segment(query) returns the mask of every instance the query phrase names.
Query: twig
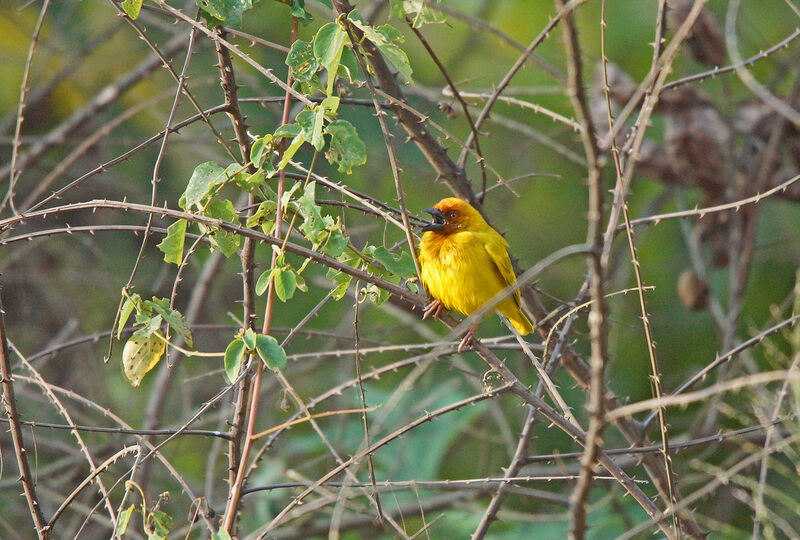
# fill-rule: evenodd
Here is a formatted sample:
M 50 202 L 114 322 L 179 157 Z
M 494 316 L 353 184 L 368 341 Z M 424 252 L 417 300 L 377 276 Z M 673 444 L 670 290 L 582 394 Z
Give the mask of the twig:
M 33 32 L 23 73 L 20 91 L 20 96 L 16 118 L 16 123 L 12 147 L 12 152 L 9 176 L 9 187 L 6 195 L 0 205 L 0 212 L 4 209 L 8 203 L 15 214 L 16 210 L 14 203 L 14 188 L 19 175 L 16 169 L 22 124 L 24 120 L 24 112 L 26 105 L 26 97 L 29 89 L 28 82 L 34 54 L 37 45 L 40 32 L 48 9 L 50 4 L 50 0 L 44 0 Z

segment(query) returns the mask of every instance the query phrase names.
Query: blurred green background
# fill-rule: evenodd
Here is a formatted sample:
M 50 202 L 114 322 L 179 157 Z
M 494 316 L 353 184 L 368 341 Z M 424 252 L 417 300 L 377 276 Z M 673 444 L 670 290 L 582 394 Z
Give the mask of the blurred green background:
M 125 231 L 48 237 L 0 247 L 0 266 L 7 331 L 15 346 L 28 356 L 68 340 L 111 330 L 119 298 L 138 251 L 141 239 Z M 482 129 L 481 147 L 488 162 L 506 179 L 537 173 L 512 184 L 518 196 L 501 186 L 489 193 L 484 207 L 524 269 L 562 247 L 586 241 L 586 169 L 579 137 L 569 128 L 531 110 L 500 102 Z M 153 53 L 108 3 L 91 0 L 50 5 L 32 65 L 21 151 L 25 151 Z M 440 417 L 381 449 L 375 456 L 377 480 L 438 480 L 500 476 L 511 456 L 525 412 L 516 398 L 504 397 Z M 676 297 L 677 276 L 691 265 L 678 220 L 636 230 L 649 307 L 666 391 L 672 390 L 721 352 L 709 311 L 689 312 Z M 41 156 L 21 174 L 16 191 L 22 199 L 81 142 L 134 107 L 147 104 L 96 143 L 56 178 L 51 188 L 60 187 L 164 129 L 176 86 L 165 70 L 159 67 Z M 426 412 L 477 393 L 486 367 L 476 355 L 468 353 L 393 372 L 365 383 L 368 405 L 390 404 L 373 413 L 372 437 L 374 441 Z M 770 306 L 781 305 L 791 292 L 800 258 L 797 204 L 774 197 L 761 203 L 753 263 L 738 325 L 741 339 L 773 322 Z M 161 365 L 134 389 L 121 376 L 119 341 L 109 362 L 103 363 L 109 340 L 104 337 L 35 361 L 44 379 L 101 405 L 135 427 L 142 425 Z M 355 376 L 353 352 L 333 356 L 322 353 L 353 348 L 353 295 L 326 305 L 289 348 L 287 377 L 305 401 Z M 500 38 L 448 15 L 446 23 L 421 29 L 453 79 L 463 91 L 491 92 L 520 54 Z M 3 163 L 9 162 L 21 79 L 40 5 L 3 2 L 0 12 L 0 117 Z M 632 401 L 650 398 L 649 366 L 635 294 L 611 298 L 609 388 Z M 446 82 L 417 39 L 382 7 L 359 1 L 358 8 L 404 31 L 415 82 L 403 87 L 411 105 L 463 142 L 470 131 L 456 102 L 440 93 Z M 650 69 L 657 2 L 608 1 L 607 56 L 638 83 Z M 265 454 L 249 485 L 318 478 L 334 465 L 330 455 L 309 425 L 299 425 L 282 435 Z M 314 171 L 388 202 L 397 198 L 383 138 L 371 107 L 342 106 L 341 117 L 352 122 L 367 145 L 368 162 L 346 177 L 320 159 Z M 225 505 L 226 445 L 201 437 L 182 437 L 162 449 L 184 479 L 220 513 Z M 174 208 L 195 166 L 205 161 L 230 162 L 205 125 L 195 123 L 170 136 L 160 173 L 158 202 Z M 385 507 L 415 508 L 419 501 L 445 498 L 425 516 L 446 515 L 429 530 L 433 538 L 465 538 L 473 531 L 489 498 L 480 490 L 427 490 L 419 488 L 382 495 Z M 69 190 L 57 204 L 103 198 L 149 203 L 157 143 Z M 224 261 L 207 294 L 198 323 L 220 326 L 195 330 L 197 349 L 220 352 L 230 340 L 241 312 L 240 262 L 236 256 Z M 181 358 L 166 392 L 161 425 L 177 428 L 224 386 L 219 359 Z M 37 431 L 36 465 L 47 515 L 88 469 L 68 432 Z M 511 496 L 490 531 L 491 538 L 561 538 L 569 525 L 565 504 L 517 493 Z M 484 22 L 526 47 L 556 11 L 550 2 L 466 0 L 445 5 Z M 360 307 L 361 347 L 424 343 L 446 334 L 443 325 L 415 317 L 388 302 L 379 308 L 367 303 Z M 778 42 L 793 31 L 798 21 L 782 1 L 744 2 L 735 32 L 745 58 Z M 402 130 L 393 126 L 408 208 L 416 214 L 450 193 Z M 644 519 L 642 510 L 612 482 L 600 479 L 591 495 L 590 538 L 611 538 Z M 560 80 L 528 61 L 505 94 L 575 117 Z M 632 217 L 679 210 L 678 192 L 688 207 L 703 203 L 702 193 L 635 176 L 629 200 Z M 728 537 L 749 536 L 751 515 L 726 491 L 698 502 L 703 524 Z M 550 310 L 574 298 L 585 277 L 586 260 L 575 256 L 548 269 L 535 285 Z M 6 532 L 26 530 L 30 523 L 19 489 L 8 436 L 2 435 L 1 525 Z M 190 89 L 206 109 L 222 102 L 213 43 L 199 40 L 188 71 Z M 305 274 L 311 290 L 275 307 L 273 326 L 279 339 L 327 294 L 325 268 L 312 268 Z M 242 31 L 279 44 L 289 43 L 288 6 L 264 0 L 245 13 Z M 177 269 L 162 260 L 151 239 L 133 285 L 143 297 L 169 296 Z M 341 216 L 354 243 L 391 246 L 403 240 L 402 232 L 360 212 L 329 208 L 330 213 Z M 732 73 L 697 84 L 725 119 L 732 120 L 752 95 Z M 677 475 L 685 493 L 703 484 L 709 472 L 693 462 L 725 463 L 738 449 L 733 446 L 689 451 L 676 458 Z M 784 96 L 797 76 L 797 45 L 755 64 L 751 73 Z M 591 0 L 576 15 L 588 86 L 600 56 L 600 3 Z M 258 529 L 290 500 L 292 489 L 248 494 L 240 521 L 242 532 Z M 20 226 L 11 235 L 55 225 L 144 224 L 144 215 L 98 210 Z M 319 421 L 329 439 L 344 457 L 355 453 L 364 439 L 360 416 L 346 415 Z M 182 527 L 190 504 L 161 465 L 153 462 L 146 494 L 172 493 L 166 508 Z M 23 420 L 64 422 L 36 386 L 20 382 L 18 392 Z M 241 98 L 283 94 L 243 61 L 233 58 Z M 541 422 L 530 445 L 532 455 L 579 450 L 564 434 Z M 280 124 L 281 105 L 242 104 L 252 134 L 270 133 Z M 287 419 L 279 384 L 267 378 L 259 423 L 265 429 Z M 159 12 L 144 10 L 138 22 L 159 45 L 186 29 Z M 232 37 L 244 52 L 285 79 L 285 53 Z M 184 310 L 209 253 L 202 246 L 187 266 L 175 305 Z M 669 411 L 670 430 L 679 437 L 693 432 L 704 405 Z M 772 353 L 756 347 L 744 364 L 777 370 L 789 346 L 776 337 Z M 563 77 L 567 70 L 559 30 L 535 51 Z M 86 433 L 86 441 L 100 462 L 132 437 Z M 636 285 L 621 235 L 617 269 L 609 279 L 609 291 Z M 327 535 L 328 506 L 317 518 L 286 525 L 283 535 Z M 585 427 L 584 395 L 562 369 L 555 379 Z M 726 398 L 719 427 L 741 428 L 754 411 Z M 63 396 L 77 424 L 110 425 L 100 411 Z M 230 416 L 230 396 L 192 427 L 225 430 Z M 418 353 L 410 349 L 363 355 L 362 373 Z M 319 3 L 307 2 L 315 22 L 300 27 L 299 38 L 308 40 L 332 15 Z M 527 384 L 536 384 L 535 372 L 518 352 L 504 351 L 507 363 Z M 711 292 L 726 306 L 730 268 L 710 269 Z M 351 387 L 323 404 L 324 410 L 361 406 L 358 391 Z M 686 54 L 678 55 L 670 80 L 707 70 Z M 569 461 L 526 468 L 526 474 L 575 472 L 577 463 Z M 586 320 L 581 316 L 573 340 L 577 353 L 589 354 Z M 87 511 L 80 506 L 61 522 L 66 534 L 78 531 Z M 529 485 L 567 498 L 572 480 Z M 497 317 L 489 317 L 478 332 L 481 337 L 507 334 Z M 368 523 L 343 534 L 348 538 L 373 537 L 382 533 Z M 647 138 L 663 141 L 663 119 L 656 113 Z M 622 436 L 610 428 L 603 441 L 607 447 L 626 446 Z M 259 245 L 256 256 L 259 272 L 269 265 L 270 249 Z M 229 120 L 220 113 L 212 121 L 227 137 L 233 137 Z M 709 10 L 723 22 L 728 2 L 709 1 Z M 477 190 L 481 177 L 478 165 L 468 158 L 468 175 Z M 183 98 L 175 119 L 190 117 L 195 110 Z M 405 523 L 412 533 L 423 523 L 414 513 Z M 456 157 L 461 148 L 433 130 Z M 123 463 L 112 469 L 108 483 L 126 471 Z M 610 162 L 604 177 L 610 190 L 615 179 Z M 306 147 L 297 156 L 308 165 L 312 154 Z M 180 71 L 186 53 L 180 52 L 172 63 Z M 80 502 L 91 506 L 98 499 L 93 491 Z M 474 117 L 484 100 L 470 99 Z M 437 104 L 453 106 L 453 119 Z M 263 315 L 264 297 L 259 297 L 256 312 Z M 796 484 L 786 494 L 799 501 Z M 351 89 L 353 97 L 367 97 L 365 91 Z M 631 460 L 628 469 L 645 479 Z M 366 480 L 366 463 L 356 473 Z M 320 197 L 340 199 L 319 189 Z

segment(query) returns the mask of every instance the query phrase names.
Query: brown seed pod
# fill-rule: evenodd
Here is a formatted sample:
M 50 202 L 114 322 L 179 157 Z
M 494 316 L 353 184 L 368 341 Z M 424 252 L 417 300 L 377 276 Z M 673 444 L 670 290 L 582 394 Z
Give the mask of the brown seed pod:
M 677 284 L 677 294 L 682 304 L 688 309 L 692 311 L 699 311 L 704 309 L 708 306 L 709 289 L 708 284 L 703 280 L 691 269 L 687 269 L 679 276 Z

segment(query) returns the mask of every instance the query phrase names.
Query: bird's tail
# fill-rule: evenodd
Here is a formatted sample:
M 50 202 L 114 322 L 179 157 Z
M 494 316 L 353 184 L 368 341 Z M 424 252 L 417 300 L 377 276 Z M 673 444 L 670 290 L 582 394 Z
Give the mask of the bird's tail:
M 519 308 L 513 313 L 505 314 L 513 326 L 520 335 L 526 335 L 532 333 L 534 329 L 533 325 L 524 313 Z

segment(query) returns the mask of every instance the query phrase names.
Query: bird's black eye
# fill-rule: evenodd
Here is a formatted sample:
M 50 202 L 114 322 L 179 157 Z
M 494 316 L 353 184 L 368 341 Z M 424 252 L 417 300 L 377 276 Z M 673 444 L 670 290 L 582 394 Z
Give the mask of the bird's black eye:
M 454 211 L 452 211 L 448 214 L 448 218 L 451 220 L 454 220 L 458 218 L 458 212 Z

